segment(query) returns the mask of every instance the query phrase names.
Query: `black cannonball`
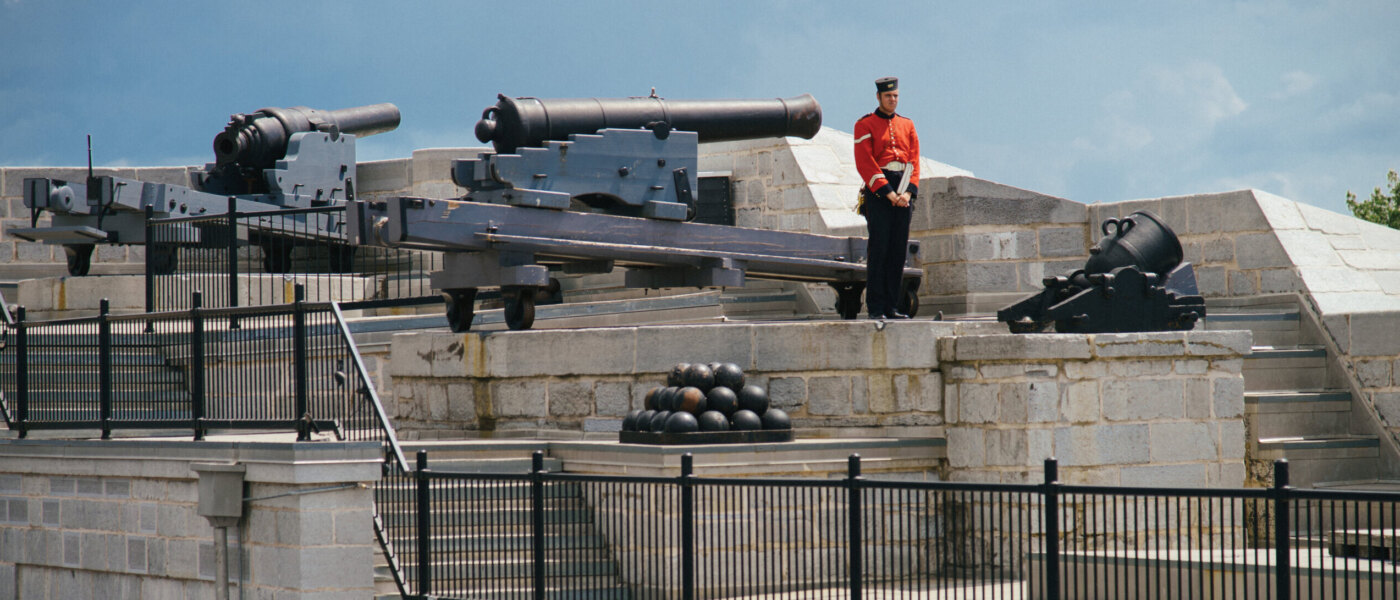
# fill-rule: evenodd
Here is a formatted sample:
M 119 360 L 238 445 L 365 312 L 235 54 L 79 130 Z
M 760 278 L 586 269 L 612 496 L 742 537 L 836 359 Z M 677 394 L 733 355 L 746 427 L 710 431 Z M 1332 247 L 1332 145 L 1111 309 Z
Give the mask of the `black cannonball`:
M 694 387 L 684 387 L 679 390 L 676 395 L 678 399 L 674 404 L 674 410 L 687 412 L 693 415 L 698 415 L 706 411 L 708 404 L 706 394 L 698 388 Z
M 762 422 L 760 417 L 754 412 L 747 410 L 739 410 L 732 415 L 731 420 L 733 430 L 758 430 L 762 429 Z
M 709 366 L 712 372 L 717 371 L 723 363 L 717 362 L 711 362 L 706 366 Z
M 670 433 L 689 433 L 698 431 L 699 425 L 695 416 L 688 412 L 673 412 L 667 419 L 665 423 L 665 432 Z
M 668 386 L 664 388 L 657 394 L 656 401 L 656 406 L 655 410 L 664 410 L 668 411 L 673 410 L 673 401 L 674 397 L 678 391 L 678 388 Z
M 756 385 L 746 385 L 738 392 L 738 401 L 740 409 L 747 410 L 760 415 L 764 413 L 769 408 L 769 400 L 768 395 L 765 389 Z
M 654 410 L 658 407 L 656 405 L 657 395 L 665 388 L 659 387 L 653 387 L 648 391 L 644 397 L 644 409 L 649 410 Z
M 763 430 L 782 430 L 791 429 L 791 420 L 788 414 L 783 410 L 776 408 L 770 408 L 760 416 Z
M 636 431 L 638 418 L 644 411 L 641 409 L 635 409 L 628 412 L 624 418 L 622 424 L 622 431 Z
M 657 411 L 651 420 L 650 427 L 650 431 L 655 432 L 661 432 L 665 431 L 665 422 L 673 413 L 670 411 Z
M 643 410 L 636 418 L 634 426 L 636 431 L 643 432 L 647 432 L 651 431 L 650 423 L 657 411 L 653 410 Z
M 713 372 L 708 365 L 700 363 L 695 363 L 688 366 L 684 373 L 684 381 L 686 386 L 694 387 L 704 392 L 710 390 L 714 385 L 714 377 Z
M 744 386 L 745 377 L 742 370 L 737 364 L 731 363 L 724 363 L 714 370 L 715 385 L 727 387 L 738 393 Z
M 698 418 L 699 430 L 705 432 L 726 431 L 730 429 L 728 419 L 723 413 L 713 410 L 702 413 Z
M 727 418 L 739 409 L 737 394 L 730 388 L 721 386 L 717 386 L 709 391 L 707 395 L 708 407 L 711 410 L 720 412 Z
M 679 387 L 684 386 L 684 374 L 686 369 L 690 366 L 689 363 L 678 363 L 672 367 L 668 372 L 666 382 L 666 386 Z

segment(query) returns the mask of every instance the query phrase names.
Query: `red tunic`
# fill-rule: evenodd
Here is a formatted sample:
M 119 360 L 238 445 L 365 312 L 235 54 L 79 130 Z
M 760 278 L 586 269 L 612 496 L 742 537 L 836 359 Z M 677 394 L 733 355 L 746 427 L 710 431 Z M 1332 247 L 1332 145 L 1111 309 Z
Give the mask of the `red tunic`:
M 912 168 L 911 185 L 917 185 L 920 174 L 920 151 L 918 138 L 913 121 L 898 114 L 886 117 L 877 111 L 866 115 L 857 121 L 854 129 L 856 166 L 866 188 L 881 196 L 897 187 L 899 181 L 888 181 L 882 170 L 892 162 L 908 164 Z M 881 191 L 886 185 L 890 189 Z

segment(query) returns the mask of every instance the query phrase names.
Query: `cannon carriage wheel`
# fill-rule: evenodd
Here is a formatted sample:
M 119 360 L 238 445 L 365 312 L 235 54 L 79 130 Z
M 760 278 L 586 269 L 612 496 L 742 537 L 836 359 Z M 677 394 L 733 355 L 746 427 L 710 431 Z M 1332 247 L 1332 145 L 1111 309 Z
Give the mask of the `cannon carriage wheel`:
M 89 274 L 91 266 L 92 258 L 95 248 L 95 244 L 65 244 L 63 247 L 66 257 L 67 267 L 68 272 L 73 276 L 85 276 Z
M 862 282 L 835 283 L 830 284 L 837 293 L 837 297 L 835 309 L 839 316 L 844 319 L 850 320 L 858 317 L 862 306 L 862 295 L 866 284 Z
M 532 327 L 535 317 L 536 294 L 537 288 L 533 287 L 513 287 L 501 289 L 504 302 L 504 314 L 505 322 L 511 330 L 527 330 Z
M 474 317 L 474 305 L 477 288 L 462 288 L 456 289 L 444 290 L 443 295 L 446 301 L 446 317 L 450 329 L 454 332 L 460 333 L 469 331 Z
M 899 311 L 911 318 L 915 317 L 919 309 L 919 305 L 918 288 L 921 280 L 910 278 L 904 280 L 902 288 L 902 295 L 899 302 Z

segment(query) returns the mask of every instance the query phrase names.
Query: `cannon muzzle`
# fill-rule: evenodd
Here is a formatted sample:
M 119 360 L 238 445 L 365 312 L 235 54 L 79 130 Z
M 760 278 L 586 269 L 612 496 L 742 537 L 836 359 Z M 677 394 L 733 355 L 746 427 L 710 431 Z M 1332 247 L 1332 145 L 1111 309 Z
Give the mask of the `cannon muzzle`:
M 773 137 L 793 136 L 811 139 L 819 131 L 821 124 L 821 107 L 810 94 L 784 99 L 696 100 L 668 100 L 656 97 L 567 99 L 511 98 L 500 94 L 497 104 L 486 109 L 474 131 L 481 142 L 491 142 L 497 153 L 510 154 L 520 147 L 537 147 L 550 140 L 566 141 L 571 134 L 591 134 L 603 129 L 626 129 L 649 128 L 661 135 L 670 130 L 692 131 L 698 133 L 699 142 L 727 141 Z
M 291 137 L 295 133 L 317 131 L 351 134 L 362 137 L 396 129 L 400 122 L 400 112 L 394 104 L 385 103 L 372 105 L 325 111 L 303 107 L 261 109 L 251 114 L 233 114 L 226 129 L 216 136 L 213 143 L 217 165 L 222 166 L 233 163 L 249 168 L 265 169 L 273 167 L 276 161 L 284 157 Z

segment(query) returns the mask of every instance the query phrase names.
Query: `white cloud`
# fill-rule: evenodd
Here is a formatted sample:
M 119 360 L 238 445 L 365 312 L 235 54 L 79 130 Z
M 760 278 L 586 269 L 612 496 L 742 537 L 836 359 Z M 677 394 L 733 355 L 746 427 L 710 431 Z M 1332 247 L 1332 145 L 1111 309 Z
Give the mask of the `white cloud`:
M 1318 78 L 1304 71 L 1294 70 L 1281 75 L 1281 89 L 1270 94 L 1269 99 L 1280 100 L 1291 98 L 1305 94 L 1315 88 L 1318 82 Z
M 1237 95 L 1220 67 L 1214 64 L 1197 62 L 1178 69 L 1157 69 L 1152 72 L 1151 78 L 1157 92 L 1162 94 L 1157 98 L 1175 104 L 1181 112 L 1201 117 L 1210 126 L 1224 119 L 1238 115 L 1248 107 L 1247 103 Z

